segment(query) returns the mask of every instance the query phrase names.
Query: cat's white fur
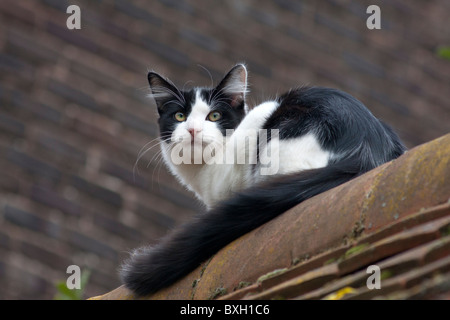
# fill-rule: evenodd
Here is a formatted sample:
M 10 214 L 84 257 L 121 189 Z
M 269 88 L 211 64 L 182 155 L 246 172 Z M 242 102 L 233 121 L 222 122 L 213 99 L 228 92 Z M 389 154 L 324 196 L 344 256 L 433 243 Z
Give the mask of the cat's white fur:
M 165 163 L 182 184 L 195 193 L 198 198 L 209 208 L 213 206 L 219 201 L 229 198 L 233 193 L 251 186 L 269 177 L 268 175 L 261 175 L 260 171 L 254 169 L 254 165 L 248 161 L 240 165 L 236 160 L 232 163 L 208 164 L 203 161 L 199 164 L 195 164 L 194 153 L 201 154 L 204 150 L 206 145 L 212 143 L 223 148 L 223 152 L 231 152 L 230 148 L 236 146 L 237 141 L 243 138 L 249 130 L 257 131 L 262 128 L 265 122 L 279 105 L 277 101 L 264 102 L 250 110 L 231 136 L 224 137 L 214 122 L 206 120 L 211 109 L 207 102 L 203 100 L 198 92 L 192 107 L 192 110 L 185 121 L 178 124 L 172 135 L 172 143 L 161 143 Z M 286 140 L 281 140 L 273 136 L 270 142 L 264 147 L 277 155 L 277 165 L 271 174 L 286 174 L 326 166 L 331 156 L 330 152 L 323 150 L 314 134 L 310 133 L 303 136 Z M 174 164 L 172 150 L 176 144 L 192 145 L 192 159 L 194 163 L 188 164 Z M 240 152 L 245 152 L 246 159 L 255 159 L 257 150 L 251 146 L 256 146 L 255 135 L 247 135 L 250 140 Z M 243 90 L 241 94 L 245 95 L 246 89 L 246 70 L 243 66 L 244 76 L 238 77 L 234 80 L 239 83 L 227 88 L 231 90 Z M 260 149 L 260 154 L 264 154 L 268 150 Z M 195 133 L 193 139 L 190 132 L 193 128 Z M 245 110 L 249 110 L 246 105 Z

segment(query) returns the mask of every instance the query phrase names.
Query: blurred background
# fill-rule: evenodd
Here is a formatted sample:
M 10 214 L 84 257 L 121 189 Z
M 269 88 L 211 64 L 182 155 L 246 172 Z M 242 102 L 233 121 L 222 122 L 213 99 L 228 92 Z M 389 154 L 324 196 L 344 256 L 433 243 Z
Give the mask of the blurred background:
M 157 70 L 182 87 L 216 84 L 228 69 L 240 61 L 248 64 L 250 88 L 249 104 L 254 105 L 294 87 L 307 84 L 339 88 L 357 97 L 378 117 L 393 126 L 410 148 L 450 132 L 450 61 L 445 46 L 450 46 L 450 0 L 413 1 L 397 0 L 382 1 L 330 0 L 323 1 L 251 0 L 212 1 L 208 0 L 69 0 L 0 0 L 0 299 L 53 299 L 57 291 L 57 282 L 67 280 L 66 268 L 73 264 L 91 273 L 82 298 L 106 293 L 120 285 L 116 269 L 132 248 L 155 242 L 169 230 L 202 209 L 192 195 L 182 189 L 167 172 L 155 146 L 139 158 L 139 153 L 157 144 L 156 107 L 148 99 L 147 70 Z M 381 8 L 381 30 L 368 30 L 366 8 L 373 3 Z M 81 8 L 81 30 L 68 30 L 66 8 L 74 4 Z

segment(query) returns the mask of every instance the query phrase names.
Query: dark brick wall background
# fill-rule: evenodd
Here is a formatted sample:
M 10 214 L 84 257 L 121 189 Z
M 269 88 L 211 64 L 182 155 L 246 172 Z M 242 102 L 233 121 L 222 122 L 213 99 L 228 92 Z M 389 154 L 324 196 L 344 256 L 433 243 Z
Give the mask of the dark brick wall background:
M 171 228 L 185 220 L 201 207 L 178 185 L 161 164 L 156 146 L 137 161 L 140 148 L 154 146 L 157 130 L 154 106 L 146 99 L 147 88 L 146 73 L 152 68 L 166 75 L 179 85 L 207 85 L 212 80 L 200 65 L 208 69 L 216 83 L 229 67 L 243 60 L 249 67 L 251 88 L 250 103 L 255 104 L 295 86 L 306 84 L 337 87 L 359 98 L 379 117 L 393 125 L 410 148 L 450 132 L 450 62 L 436 56 L 437 46 L 450 44 L 450 2 L 446 0 L 422 1 L 344 1 L 277 1 L 99 0 L 94 1 L 34 0 L 21 1 L 1 0 L 0 5 L 0 186 L 0 299 L 51 299 L 55 293 L 55 281 L 67 279 L 66 268 L 73 263 L 92 272 L 85 296 L 100 294 L 119 286 L 116 268 L 130 249 L 142 244 L 154 242 Z M 70 31 L 66 27 L 66 9 L 71 3 L 81 7 L 82 29 Z M 381 7 L 382 30 L 366 29 L 366 9 L 372 3 Z

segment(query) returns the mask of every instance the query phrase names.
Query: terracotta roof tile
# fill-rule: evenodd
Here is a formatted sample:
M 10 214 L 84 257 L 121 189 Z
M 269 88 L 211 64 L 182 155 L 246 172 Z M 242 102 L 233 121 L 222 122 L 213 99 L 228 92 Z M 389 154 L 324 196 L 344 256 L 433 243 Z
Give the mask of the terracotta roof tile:
M 209 261 L 178 282 L 148 298 L 153 299 L 207 299 L 212 297 L 222 299 L 327 299 L 418 298 L 445 299 L 450 296 L 450 134 L 410 150 L 397 160 L 388 163 L 350 182 L 308 200 L 268 223 L 236 240 L 221 250 Z M 369 289 L 367 285 L 369 265 L 377 265 L 381 271 L 381 289 Z M 133 299 L 133 294 L 122 287 L 97 298 L 102 299 Z M 229 293 L 220 297 L 212 295 L 218 287 Z

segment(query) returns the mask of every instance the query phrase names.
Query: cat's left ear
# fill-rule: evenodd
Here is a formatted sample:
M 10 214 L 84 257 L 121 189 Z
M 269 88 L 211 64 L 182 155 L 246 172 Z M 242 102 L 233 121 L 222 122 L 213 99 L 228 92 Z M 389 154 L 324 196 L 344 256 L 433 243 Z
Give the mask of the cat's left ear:
M 217 92 L 220 92 L 226 95 L 231 97 L 231 104 L 232 108 L 243 107 L 245 103 L 245 96 L 247 92 L 247 70 L 244 64 L 238 64 L 232 68 L 222 80 L 216 88 Z

